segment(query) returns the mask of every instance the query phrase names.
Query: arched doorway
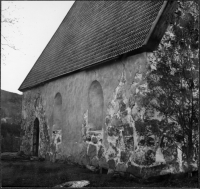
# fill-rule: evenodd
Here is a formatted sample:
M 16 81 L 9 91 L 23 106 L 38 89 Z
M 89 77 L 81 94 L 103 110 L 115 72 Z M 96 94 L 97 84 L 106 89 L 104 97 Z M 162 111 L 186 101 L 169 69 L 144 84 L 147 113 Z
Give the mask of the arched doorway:
M 39 141 L 39 121 L 37 117 L 34 122 L 33 137 L 33 154 L 34 156 L 38 156 Z
M 93 81 L 89 89 L 88 100 L 89 104 L 88 117 L 88 123 L 90 126 L 92 131 L 93 130 L 101 130 L 103 125 L 103 107 L 104 103 L 103 96 L 103 91 L 101 86 L 99 82 L 95 80 L 96 81 Z

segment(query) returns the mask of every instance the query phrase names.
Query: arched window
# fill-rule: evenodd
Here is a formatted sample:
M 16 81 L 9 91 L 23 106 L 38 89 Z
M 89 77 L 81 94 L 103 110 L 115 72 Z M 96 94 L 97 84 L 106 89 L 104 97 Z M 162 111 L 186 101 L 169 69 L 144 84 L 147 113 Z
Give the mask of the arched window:
M 88 123 L 90 126 L 92 131 L 93 130 L 101 130 L 103 125 L 103 108 L 104 104 L 103 95 L 103 91 L 101 86 L 99 82 L 95 80 L 96 81 L 93 81 L 89 89 L 88 98 L 89 107 L 88 114 Z
M 33 137 L 33 154 L 34 156 L 38 156 L 39 141 L 39 121 L 37 117 L 34 122 Z
M 53 131 L 58 130 L 60 130 L 62 127 L 62 98 L 60 93 L 57 93 L 54 99 L 54 103 L 53 116 Z

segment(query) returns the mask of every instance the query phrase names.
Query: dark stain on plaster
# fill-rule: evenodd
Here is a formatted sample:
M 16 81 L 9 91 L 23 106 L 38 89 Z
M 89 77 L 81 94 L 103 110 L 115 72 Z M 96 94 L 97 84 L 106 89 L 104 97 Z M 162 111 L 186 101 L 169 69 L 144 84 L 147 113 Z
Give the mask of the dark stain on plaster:
M 88 155 L 91 159 L 92 158 L 97 155 L 97 147 L 95 145 L 91 144 L 90 144 L 88 148 Z
M 128 151 L 134 151 L 134 143 L 133 136 L 129 137 L 124 137 L 125 149 Z
M 89 141 L 87 142 L 91 141 L 91 136 L 89 135 L 86 136 L 86 141 Z
M 98 152 L 98 158 L 101 158 L 103 155 L 104 151 L 105 151 L 103 146 L 101 145 Z
M 116 164 L 114 160 L 115 159 L 110 159 L 109 161 L 108 159 L 108 164 L 110 169 L 115 169 Z
M 119 130 L 115 127 L 109 126 L 108 129 L 108 135 L 111 136 L 118 136 L 119 134 Z
M 122 99 L 119 103 L 119 108 L 120 112 L 124 112 L 126 109 L 126 105 L 123 101 Z
M 131 126 L 129 124 L 125 124 L 123 125 L 124 131 L 122 132 L 123 134 L 123 136 L 132 136 L 133 134 L 133 127 L 129 127 Z
M 122 162 L 126 162 L 125 163 L 129 160 L 129 153 L 128 153 L 125 151 L 121 151 L 120 157 L 120 161 Z
M 95 144 L 97 144 L 98 140 L 97 137 L 93 136 L 92 135 L 91 141 Z

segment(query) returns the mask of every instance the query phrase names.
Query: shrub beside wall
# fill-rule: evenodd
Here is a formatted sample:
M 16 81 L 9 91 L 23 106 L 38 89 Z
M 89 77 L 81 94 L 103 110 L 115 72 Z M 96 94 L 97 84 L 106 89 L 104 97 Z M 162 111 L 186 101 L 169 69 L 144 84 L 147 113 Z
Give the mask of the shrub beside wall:
M 5 123 L 1 123 L 1 152 L 16 152 L 20 150 L 20 125 L 18 124 Z

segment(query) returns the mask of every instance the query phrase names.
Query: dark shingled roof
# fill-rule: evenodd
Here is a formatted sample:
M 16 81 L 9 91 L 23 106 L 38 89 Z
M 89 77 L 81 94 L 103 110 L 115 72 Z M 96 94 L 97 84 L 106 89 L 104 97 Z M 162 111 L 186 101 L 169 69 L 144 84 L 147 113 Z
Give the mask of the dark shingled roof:
M 38 59 L 19 89 L 20 91 L 24 91 L 38 85 L 50 80 L 77 70 L 83 69 L 98 63 L 102 63 L 123 54 L 140 48 L 145 45 L 145 41 L 149 38 L 152 28 L 166 5 L 165 1 L 152 1 L 76 1 L 70 10 Z

